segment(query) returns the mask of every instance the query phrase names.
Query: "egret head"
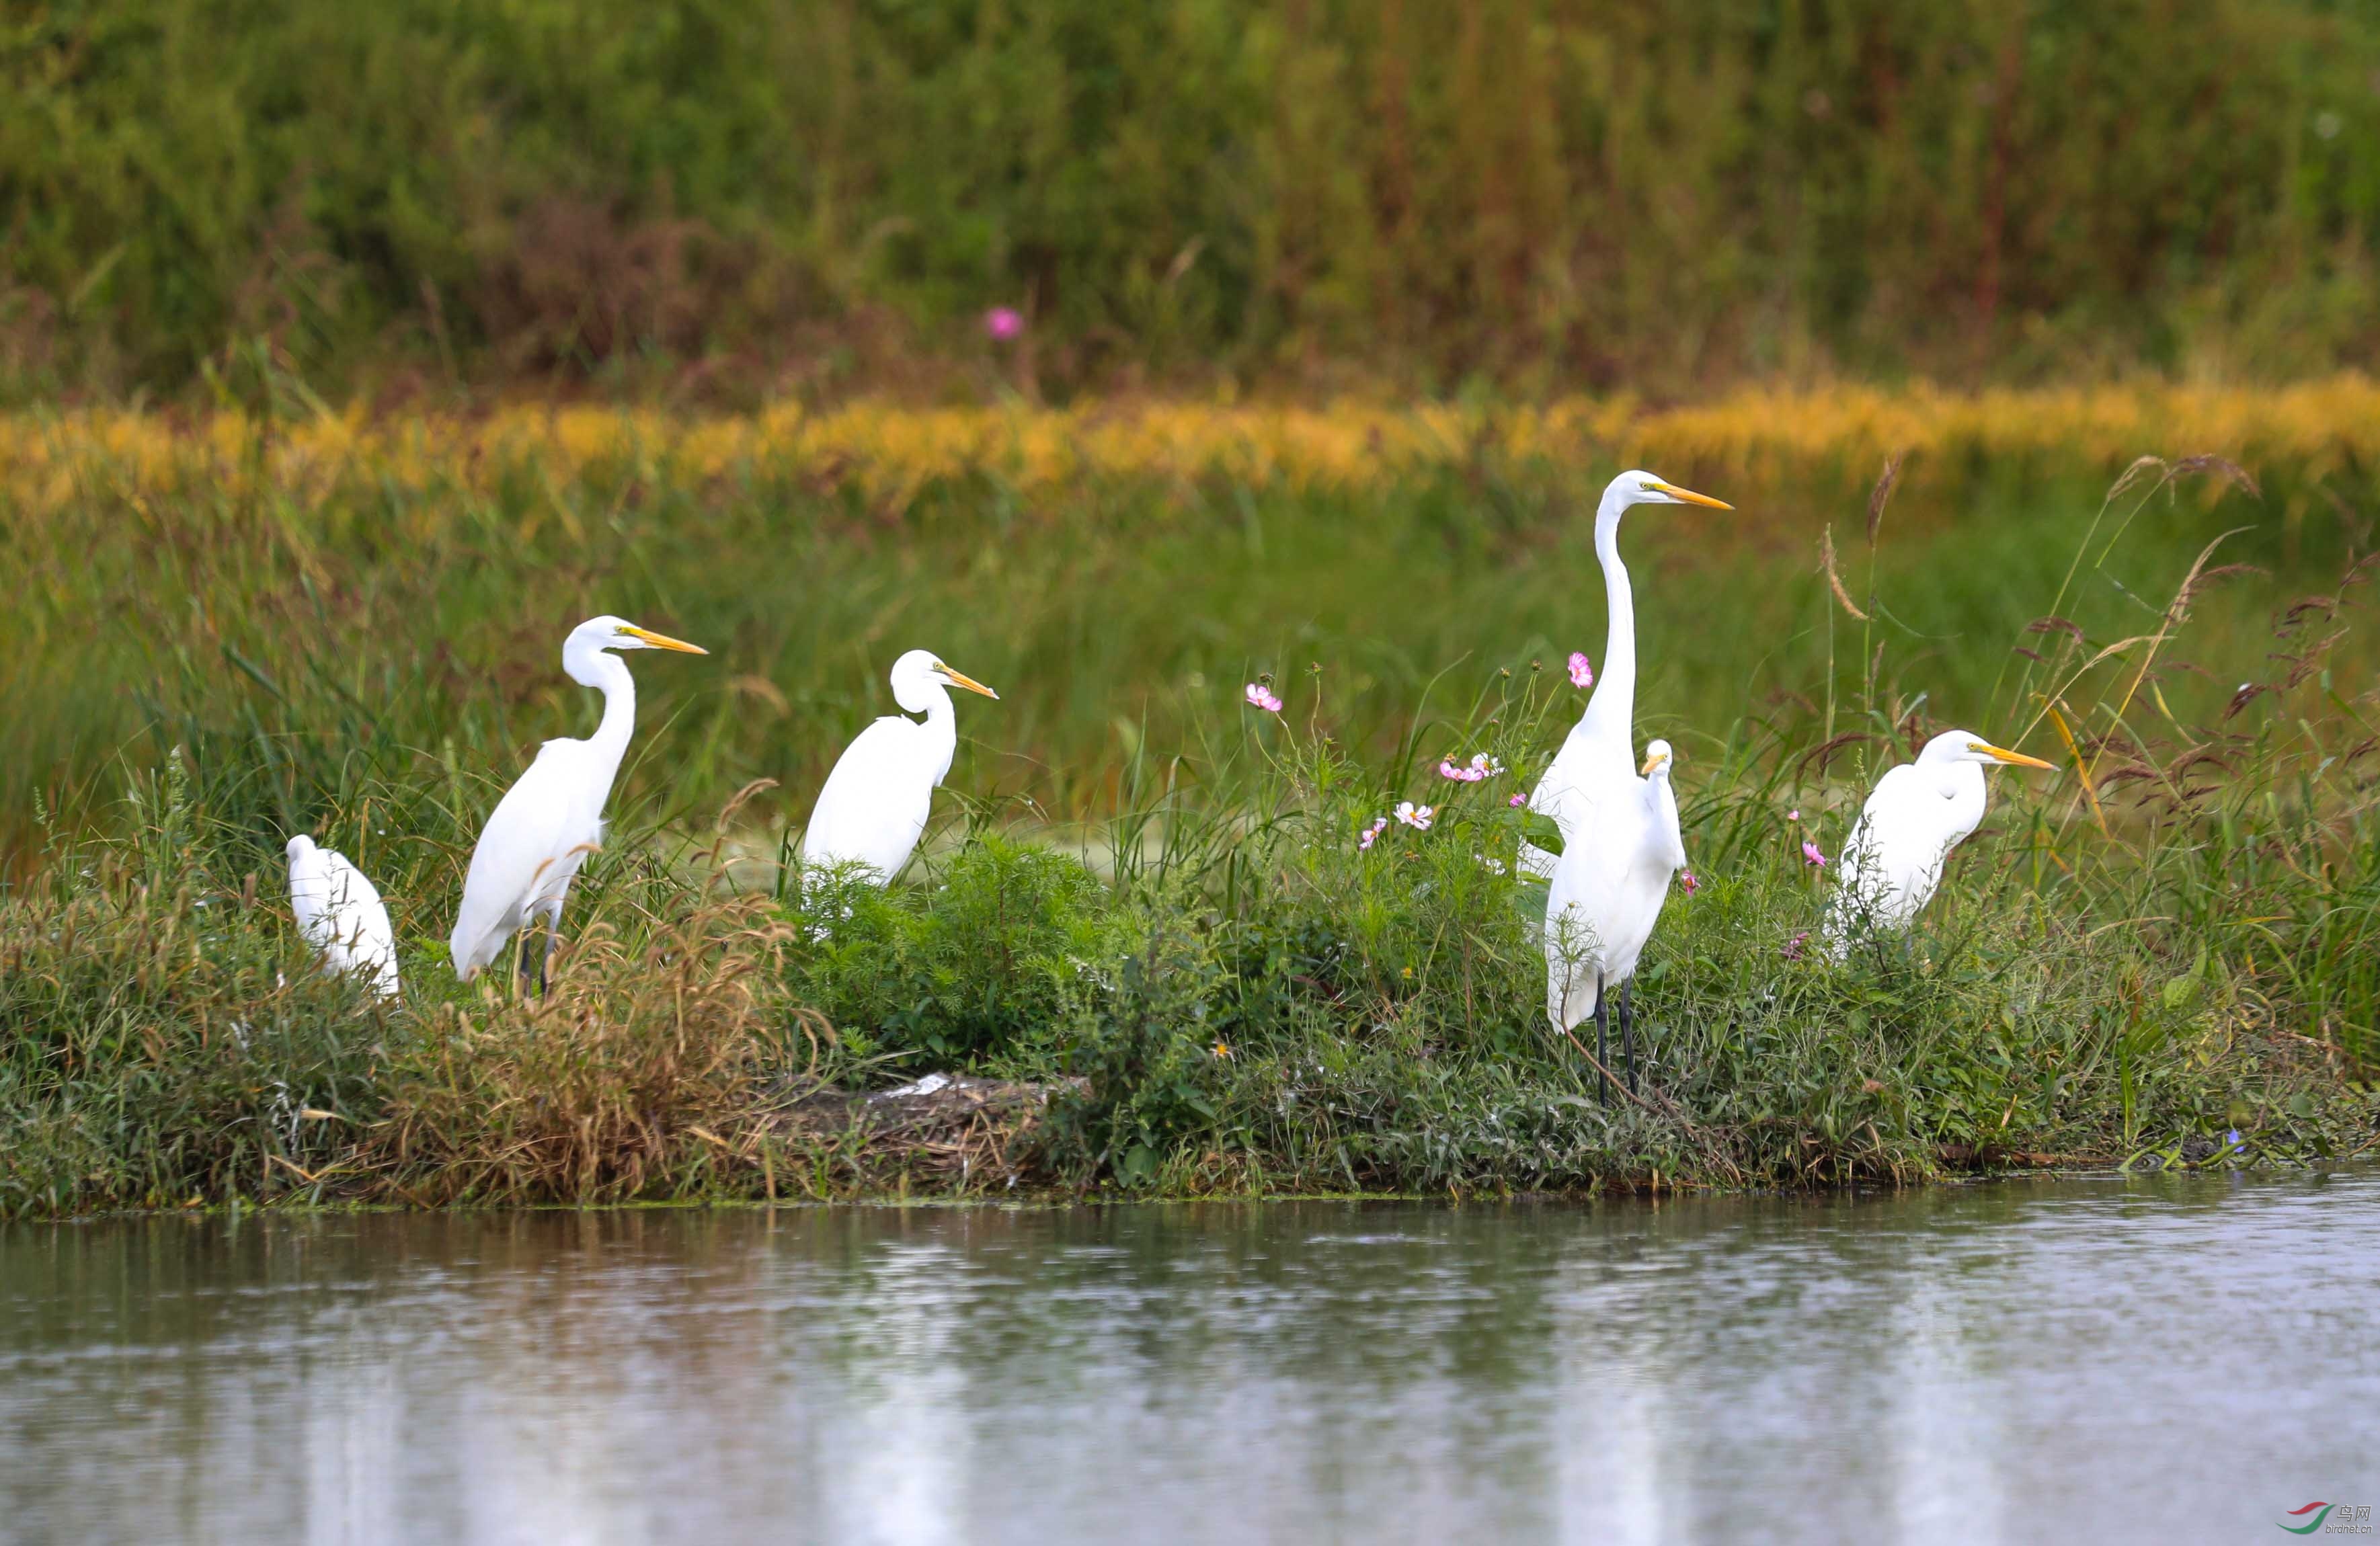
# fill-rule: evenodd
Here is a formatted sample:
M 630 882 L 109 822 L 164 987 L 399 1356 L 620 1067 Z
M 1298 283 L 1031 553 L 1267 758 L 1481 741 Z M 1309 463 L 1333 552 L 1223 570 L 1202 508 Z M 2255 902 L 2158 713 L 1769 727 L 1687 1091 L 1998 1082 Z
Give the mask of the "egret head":
M 1673 760 L 1672 747 L 1666 740 L 1657 739 L 1647 744 L 1645 757 L 1640 770 L 1642 776 L 1648 779 L 1667 779 L 1671 771 Z
M 702 647 L 651 632 L 617 616 L 605 615 L 590 619 L 575 628 L 565 643 L 565 655 L 573 648 L 605 650 L 656 648 L 696 654 L 708 654 Z
M 896 702 L 905 711 L 924 713 L 938 700 L 948 701 L 944 688 L 957 687 L 998 700 L 996 691 L 945 665 L 934 652 L 920 649 L 908 651 L 897 659 L 889 677 Z
M 299 834 L 289 839 L 285 848 L 285 855 L 288 862 L 294 864 L 304 855 L 311 852 L 317 846 L 310 835 Z
M 1676 486 L 1648 472 L 1633 470 L 1621 474 L 1608 486 L 1603 500 L 1604 508 L 1616 512 L 1636 504 L 1690 504 L 1725 511 L 1733 510 L 1732 506 L 1718 499 Z
M 605 615 L 588 620 L 576 627 L 566 638 L 562 657 L 565 673 L 584 685 L 603 686 L 607 668 L 601 658 L 608 651 L 651 648 L 706 655 L 704 648 L 643 628 L 616 616 Z M 615 661 L 608 669 L 614 670 L 620 669 Z
M 1918 760 L 1922 763 L 1973 763 L 1987 766 L 2011 766 L 2052 770 L 2054 764 L 1992 744 L 1974 732 L 1964 731 L 1950 731 L 1934 737 L 1921 751 Z

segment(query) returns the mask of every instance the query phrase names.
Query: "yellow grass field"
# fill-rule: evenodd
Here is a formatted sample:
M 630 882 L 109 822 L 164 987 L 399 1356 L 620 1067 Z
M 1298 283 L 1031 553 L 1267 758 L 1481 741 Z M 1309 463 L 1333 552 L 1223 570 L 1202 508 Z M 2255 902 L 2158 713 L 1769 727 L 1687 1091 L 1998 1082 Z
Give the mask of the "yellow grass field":
M 1816 463 L 1858 467 L 1900 452 L 1916 456 L 2041 457 L 2114 470 L 2148 449 L 2290 465 L 2306 479 L 2380 455 L 2380 380 L 2344 375 L 2280 388 L 2143 384 L 1958 393 L 1921 385 L 1891 393 L 1868 387 L 1746 391 L 1697 405 L 1662 407 L 1623 398 L 1566 398 L 1537 405 L 1390 405 L 1349 400 L 1317 408 L 1226 401 L 930 408 L 865 403 L 826 409 L 789 405 L 732 417 L 586 405 L 504 406 L 478 416 L 371 418 L 359 409 L 277 419 L 260 439 L 256 420 L 229 414 L 197 419 L 119 411 L 20 414 L 0 421 L 0 488 L 32 508 L 74 497 L 79 480 L 101 466 L 140 482 L 201 467 L 230 475 L 265 455 L 273 480 L 285 487 L 358 474 L 416 486 L 471 480 L 533 461 L 558 481 L 625 458 L 698 481 L 755 470 L 857 485 L 891 501 L 934 479 L 989 474 L 1030 493 L 1115 478 L 1205 478 L 1362 491 L 1483 459 L 1556 471 L 1639 464 L 1701 470 L 1755 483 Z

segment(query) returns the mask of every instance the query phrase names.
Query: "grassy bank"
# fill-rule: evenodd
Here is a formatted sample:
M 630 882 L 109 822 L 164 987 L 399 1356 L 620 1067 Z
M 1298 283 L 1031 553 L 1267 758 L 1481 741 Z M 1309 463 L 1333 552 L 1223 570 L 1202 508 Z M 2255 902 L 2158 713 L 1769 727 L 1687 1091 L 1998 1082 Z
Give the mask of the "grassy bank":
M 1920 1178 L 1983 1164 L 2209 1158 L 2234 1130 L 2255 1157 L 2348 1153 L 2373 1138 L 2375 850 L 2361 552 L 2374 496 L 2357 381 L 2278 397 L 1749 402 L 1694 417 L 1224 413 L 711 421 L 519 416 L 476 423 L 17 421 L 6 428 L 0 709 L 17 738 L 0 923 L 0 1206 L 34 1213 L 241 1196 L 440 1202 L 1097 1184 L 1195 1189 L 1768 1185 Z M 1642 1102 L 1600 1103 L 1579 1053 L 1547 1032 L 1527 899 L 1491 865 L 1519 837 L 1505 795 L 1532 777 L 1582 703 L 1557 667 L 1571 647 L 1601 653 L 1601 589 L 1581 516 L 1609 472 L 1637 461 L 1736 501 L 1740 515 L 1640 512 L 1626 530 L 1644 628 L 1639 731 L 1677 742 L 1696 891 L 1673 896 L 1641 984 L 1653 1062 Z M 440 954 L 472 833 L 537 741 L 591 722 L 554 656 L 570 622 L 611 610 L 710 646 L 712 660 L 638 660 L 642 725 L 552 999 L 528 1006 L 455 985 Z M 1956 723 L 2056 759 L 2057 778 L 2009 779 L 1921 934 L 1835 964 L 1803 948 L 1824 896 L 1800 843 L 1835 852 L 1873 770 L 1924 732 Z M 881 673 L 906 646 L 928 646 L 1004 693 L 967 708 L 933 856 L 891 893 L 856 893 L 776 863 L 836 748 L 886 703 Z M 385 1011 L 310 971 L 282 907 L 280 842 L 303 828 L 357 858 L 388 895 L 405 952 L 406 1008 Z M 917 1119 L 840 1095 L 955 1068 L 1011 1093 Z M 1358 849 L 1356 832 L 1400 797 L 1437 803 L 1437 824 Z M 2257 473 L 2146 465 L 2105 492 L 2137 447 L 2233 454 Z M 1437 779 L 1440 757 L 1488 751 L 1513 771 L 1473 787 Z M 1869 499 L 1879 445 L 1915 450 L 1880 510 Z M 1239 702 L 1260 673 L 1288 700 L 1278 719 Z M 2156 417 L 2216 443 L 2121 438 Z

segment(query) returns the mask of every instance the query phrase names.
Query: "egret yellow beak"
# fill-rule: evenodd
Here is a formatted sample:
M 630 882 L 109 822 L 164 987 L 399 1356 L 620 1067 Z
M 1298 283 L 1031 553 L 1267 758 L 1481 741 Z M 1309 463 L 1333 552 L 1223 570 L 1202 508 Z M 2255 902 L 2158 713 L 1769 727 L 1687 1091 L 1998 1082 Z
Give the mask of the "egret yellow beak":
M 1000 698 L 996 691 L 937 661 L 935 670 L 948 684 L 974 692 L 996 700 Z
M 1640 767 L 1640 777 L 1649 777 L 1655 768 L 1669 759 L 1666 755 L 1656 755 L 1647 757 Z
M 1682 502 L 1730 512 L 1735 507 L 1720 500 L 1656 479 L 1649 484 L 1652 488 Z
M 2024 767 L 2054 771 L 2055 765 L 2045 760 L 1982 743 L 1971 743 L 1971 750 L 1988 755 L 2002 765 Z
M 630 624 L 622 626 L 620 632 L 637 638 L 649 646 L 667 650 L 702 655 L 709 654 L 705 648 Z

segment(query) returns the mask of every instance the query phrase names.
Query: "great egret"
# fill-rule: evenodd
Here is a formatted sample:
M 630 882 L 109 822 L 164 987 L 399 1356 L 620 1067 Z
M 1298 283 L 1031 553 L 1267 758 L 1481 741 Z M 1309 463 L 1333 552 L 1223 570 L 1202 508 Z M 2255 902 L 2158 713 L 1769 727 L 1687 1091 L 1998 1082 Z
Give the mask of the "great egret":
M 1634 1087 L 1633 1025 L 1626 987 L 1663 905 L 1674 874 L 1687 864 L 1671 780 L 1672 749 L 1665 740 L 1649 743 L 1641 774 L 1597 783 L 1578 797 L 1574 809 L 1582 823 L 1555 861 L 1544 932 L 1548 974 L 1548 1016 L 1567 1034 L 1591 1011 L 1597 1020 L 1597 1061 L 1608 1066 L 1609 1015 L 1603 990 L 1616 989 L 1628 1082 Z
M 320 848 L 309 834 L 291 838 L 286 846 L 292 912 L 301 935 L 322 957 L 327 970 L 365 977 L 381 997 L 393 1001 L 399 996 L 400 984 L 393 928 L 382 899 L 373 884 L 341 852 Z
M 1607 589 L 1609 630 L 1602 670 L 1585 709 L 1529 799 L 1530 809 L 1554 819 L 1566 846 L 1592 838 L 1578 822 L 1582 808 L 1595 804 L 1598 788 L 1633 782 L 1633 712 L 1636 661 L 1632 586 L 1616 543 L 1619 525 L 1627 509 L 1639 504 L 1693 504 L 1723 511 L 1734 508 L 1722 501 L 1674 486 L 1651 474 L 1637 469 L 1621 474 L 1607 486 L 1597 510 L 1594 538 Z M 1543 879 L 1553 872 L 1554 855 L 1524 842 L 1519 853 L 1522 871 Z
M 547 921 L 547 948 L 539 970 L 539 989 L 542 993 L 566 892 L 587 854 L 600 845 L 603 832 L 603 808 L 635 727 L 635 690 L 630 670 L 613 651 L 651 648 L 706 655 L 699 647 L 607 615 L 586 621 L 569 633 L 563 649 L 563 670 L 577 682 L 601 690 L 606 702 L 595 735 L 584 740 L 561 738 L 546 741 L 530 767 L 501 799 L 475 845 L 450 946 L 457 975 L 468 981 L 492 961 L 512 936 L 540 912 Z
M 1972 731 L 1951 731 L 1931 738 L 1912 763 L 1894 767 L 1880 778 L 1842 850 L 1825 937 L 1839 956 L 1846 948 L 1855 924 L 1863 920 L 1879 928 L 1900 929 L 1915 918 L 1936 889 L 1949 852 L 1974 830 L 1987 807 L 1983 767 L 1995 765 L 2052 769 L 2049 762 L 1992 745 Z
M 919 649 L 902 654 L 892 668 L 890 682 L 896 703 L 906 712 L 926 714 L 922 723 L 899 716 L 881 717 L 855 738 L 839 759 L 820 791 L 803 838 L 802 858 L 813 866 L 856 862 L 873 869 L 880 883 L 888 883 L 905 866 L 928 822 L 932 795 L 951 767 L 957 741 L 952 699 L 946 688 L 953 685 L 997 700 L 998 693 L 943 664 L 932 652 Z

